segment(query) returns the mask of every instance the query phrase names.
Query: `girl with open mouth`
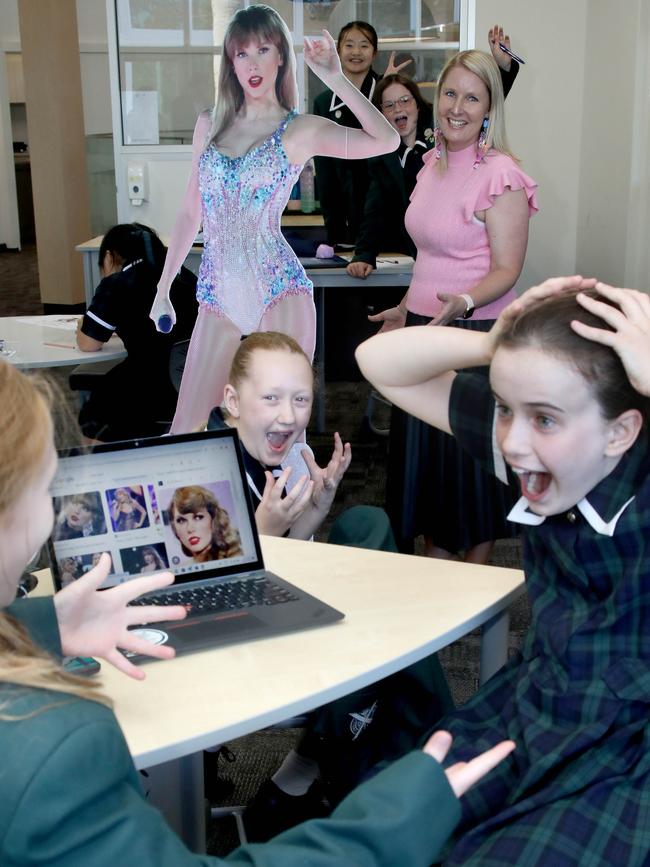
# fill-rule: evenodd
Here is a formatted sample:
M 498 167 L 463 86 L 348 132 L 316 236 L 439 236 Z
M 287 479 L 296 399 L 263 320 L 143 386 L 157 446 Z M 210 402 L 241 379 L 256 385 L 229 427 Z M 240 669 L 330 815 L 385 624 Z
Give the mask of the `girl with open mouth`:
M 489 333 L 425 327 L 383 333 L 360 346 L 357 355 L 361 369 L 379 391 L 396 404 L 456 438 L 478 463 L 521 495 L 508 517 L 523 529 L 526 582 L 532 608 L 532 624 L 522 649 L 473 698 L 442 722 L 456 737 L 451 759 L 457 761 L 507 735 L 518 743 L 515 752 L 466 800 L 462 822 L 444 865 L 516 864 L 583 867 L 613 863 L 639 867 L 648 863 L 650 832 L 644 813 L 650 787 L 648 700 L 650 591 L 650 465 L 647 424 L 650 417 L 650 298 L 645 294 L 575 277 L 552 279 L 528 292 L 503 311 Z M 490 364 L 490 382 L 469 369 Z

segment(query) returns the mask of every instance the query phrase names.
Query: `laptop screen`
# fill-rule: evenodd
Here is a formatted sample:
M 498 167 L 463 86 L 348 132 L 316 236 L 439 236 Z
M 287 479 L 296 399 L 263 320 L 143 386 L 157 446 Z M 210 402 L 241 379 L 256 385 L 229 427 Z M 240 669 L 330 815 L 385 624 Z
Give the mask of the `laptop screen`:
M 55 516 L 50 551 L 57 587 L 65 586 L 91 569 L 103 551 L 111 554 L 112 568 L 104 587 L 112 586 L 142 574 L 166 570 L 176 573 L 176 584 L 203 578 L 253 571 L 264 566 L 235 431 L 228 430 L 104 445 L 87 452 L 61 455 L 52 488 Z

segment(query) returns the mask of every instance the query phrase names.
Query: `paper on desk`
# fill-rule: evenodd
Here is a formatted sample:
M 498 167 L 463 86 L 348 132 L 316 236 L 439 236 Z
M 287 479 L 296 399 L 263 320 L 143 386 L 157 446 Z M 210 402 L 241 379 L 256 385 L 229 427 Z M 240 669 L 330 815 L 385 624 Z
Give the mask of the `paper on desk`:
M 381 255 L 376 258 L 377 269 L 387 268 L 392 265 L 392 266 L 399 265 L 403 266 L 408 265 L 413 265 L 414 259 L 409 256 L 387 254 L 384 256 Z
M 71 332 L 76 332 L 79 316 L 67 316 L 59 314 L 52 314 L 39 316 L 21 317 L 16 319 L 23 324 L 38 326 L 40 327 L 45 326 Z

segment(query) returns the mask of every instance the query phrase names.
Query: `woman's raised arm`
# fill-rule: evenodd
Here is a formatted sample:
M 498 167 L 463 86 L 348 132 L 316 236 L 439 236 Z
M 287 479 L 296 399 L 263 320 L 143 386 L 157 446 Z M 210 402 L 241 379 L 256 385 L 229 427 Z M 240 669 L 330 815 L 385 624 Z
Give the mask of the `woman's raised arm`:
M 302 163 L 314 156 L 322 156 L 357 159 L 372 157 L 395 150 L 400 144 L 399 135 L 387 120 L 343 74 L 335 43 L 328 31 L 323 31 L 323 37 L 319 39 L 305 38 L 304 47 L 305 61 L 309 67 L 350 109 L 362 125 L 362 129 L 348 128 L 316 115 L 307 115 L 297 118 L 287 132 L 284 142 L 290 162 Z

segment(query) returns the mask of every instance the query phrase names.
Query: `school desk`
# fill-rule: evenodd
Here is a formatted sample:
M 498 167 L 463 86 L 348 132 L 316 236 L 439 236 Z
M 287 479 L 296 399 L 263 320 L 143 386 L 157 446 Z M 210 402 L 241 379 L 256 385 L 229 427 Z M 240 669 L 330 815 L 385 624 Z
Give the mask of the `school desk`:
M 78 318 L 67 315 L 54 314 L 41 316 L 0 317 L 0 355 L 17 368 L 26 369 L 66 366 L 107 361 L 115 361 L 125 358 L 127 353 L 121 340 L 115 334 L 98 352 L 83 352 L 76 347 L 74 322 Z
M 150 796 L 193 850 L 200 851 L 205 844 L 202 750 L 306 712 L 389 675 L 437 651 L 476 628 L 482 627 L 481 681 L 487 679 L 507 661 L 508 607 L 525 591 L 522 571 L 278 538 L 261 537 L 266 567 L 344 612 L 345 620 L 330 626 L 215 649 L 146 665 L 146 681 L 136 683 L 103 662 L 100 679 L 110 697 L 137 767 L 148 769 Z

